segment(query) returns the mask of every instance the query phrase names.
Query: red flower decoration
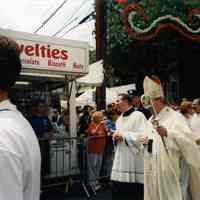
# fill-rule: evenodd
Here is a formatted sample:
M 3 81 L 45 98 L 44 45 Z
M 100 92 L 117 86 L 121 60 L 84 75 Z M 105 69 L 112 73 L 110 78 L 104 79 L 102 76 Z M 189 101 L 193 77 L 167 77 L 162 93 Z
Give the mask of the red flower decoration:
M 117 0 L 115 1 L 119 4 L 123 4 L 127 3 L 127 0 Z

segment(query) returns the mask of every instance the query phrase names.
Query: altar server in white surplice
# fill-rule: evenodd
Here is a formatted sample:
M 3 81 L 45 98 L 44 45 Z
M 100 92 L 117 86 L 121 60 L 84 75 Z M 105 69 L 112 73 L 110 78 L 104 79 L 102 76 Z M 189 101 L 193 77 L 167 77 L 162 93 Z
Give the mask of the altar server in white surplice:
M 143 113 L 139 111 L 135 111 L 131 104 L 132 104 L 132 100 L 130 96 L 126 94 L 120 94 L 117 103 L 118 108 L 122 112 L 121 116 L 117 119 L 116 124 L 116 130 L 113 135 L 113 139 L 115 146 L 115 153 L 113 165 L 112 169 L 111 178 L 113 185 L 112 189 L 113 194 L 112 199 L 115 200 L 133 200 L 131 199 L 138 200 L 143 200 L 143 190 L 144 172 L 143 163 L 144 159 L 142 149 L 143 145 L 141 145 L 138 139 L 145 134 L 146 127 L 147 121 Z

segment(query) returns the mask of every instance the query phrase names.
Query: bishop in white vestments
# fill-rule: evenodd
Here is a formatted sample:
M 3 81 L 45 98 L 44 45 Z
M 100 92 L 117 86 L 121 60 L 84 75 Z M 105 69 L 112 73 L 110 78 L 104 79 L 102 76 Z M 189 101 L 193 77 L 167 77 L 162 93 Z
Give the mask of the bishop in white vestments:
M 183 200 L 183 196 L 180 181 L 181 171 L 180 162 L 183 158 L 189 167 L 189 189 L 192 196 L 192 200 L 200 200 L 200 191 L 198 187 L 200 184 L 200 154 L 195 141 L 191 137 L 191 131 L 184 120 L 180 113 L 177 112 L 172 109 L 165 103 L 164 96 L 160 81 L 157 77 L 145 77 L 144 82 L 144 93 L 152 107 L 154 112 L 154 116 L 149 121 L 146 138 L 141 138 L 142 144 L 147 144 L 150 139 L 153 141 L 152 146 L 152 152 L 145 151 L 144 162 L 144 200 Z

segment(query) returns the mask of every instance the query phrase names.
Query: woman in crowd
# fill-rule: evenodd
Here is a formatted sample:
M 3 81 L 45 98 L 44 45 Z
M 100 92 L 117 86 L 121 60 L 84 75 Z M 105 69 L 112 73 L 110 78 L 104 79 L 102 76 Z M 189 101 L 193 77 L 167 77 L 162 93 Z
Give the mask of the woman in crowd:
M 95 112 L 94 112 L 91 119 L 91 123 L 89 124 L 88 131 L 88 136 L 89 136 L 87 145 L 88 149 L 88 170 L 89 179 L 91 186 L 96 190 L 100 188 L 100 186 L 98 182 L 98 178 L 100 174 L 100 172 L 102 165 L 102 161 L 103 155 L 105 148 L 106 142 L 106 138 L 108 130 L 106 127 L 105 122 L 103 119 L 103 115 L 102 112 L 98 111 L 97 111 Z

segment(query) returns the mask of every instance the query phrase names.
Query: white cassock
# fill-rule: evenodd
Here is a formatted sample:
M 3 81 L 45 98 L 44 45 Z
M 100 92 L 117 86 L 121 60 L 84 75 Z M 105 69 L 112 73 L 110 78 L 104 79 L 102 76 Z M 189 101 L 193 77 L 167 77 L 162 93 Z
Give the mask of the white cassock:
M 148 124 L 147 134 L 149 139 L 153 139 L 152 154 L 145 151 L 144 162 L 144 200 L 183 200 L 182 191 L 181 193 L 180 176 L 181 172 L 180 165 L 181 157 L 187 162 L 190 172 L 190 178 L 189 185 L 190 191 L 192 195 L 192 200 L 200 200 L 200 189 L 198 188 L 200 184 L 200 154 L 197 146 L 195 142 L 191 137 L 191 132 L 187 124 L 184 120 L 181 114 L 171 109 L 170 107 L 166 106 L 156 117 L 159 122 L 159 124 L 167 129 L 168 136 L 164 138 L 167 148 L 167 152 L 165 149 L 161 138 L 153 127 L 152 123 Z M 150 118 L 149 122 L 152 120 Z
M 116 130 L 123 134 L 123 142 L 118 143 L 116 146 L 115 154 L 113 164 L 111 176 L 111 180 L 120 182 L 133 183 L 142 183 L 143 185 L 144 179 L 144 155 L 142 151 L 139 150 L 141 146 L 138 140 L 141 136 L 144 136 L 146 128 L 147 122 L 146 118 L 145 118 L 144 114 L 138 111 L 133 111 L 130 115 L 126 116 L 123 117 L 122 115 L 117 119 L 116 124 Z

